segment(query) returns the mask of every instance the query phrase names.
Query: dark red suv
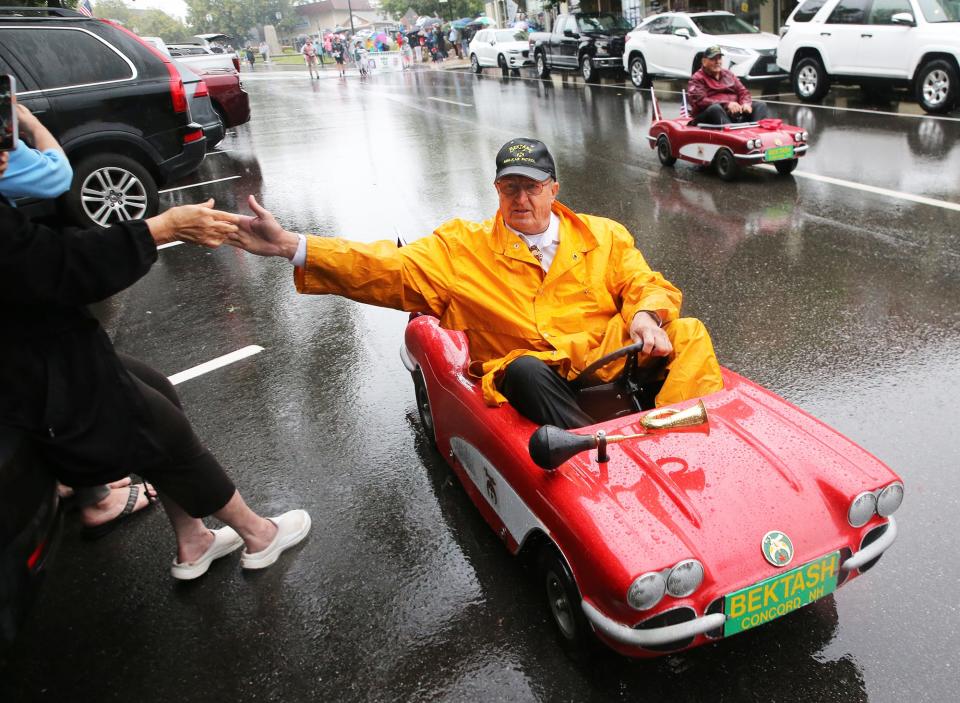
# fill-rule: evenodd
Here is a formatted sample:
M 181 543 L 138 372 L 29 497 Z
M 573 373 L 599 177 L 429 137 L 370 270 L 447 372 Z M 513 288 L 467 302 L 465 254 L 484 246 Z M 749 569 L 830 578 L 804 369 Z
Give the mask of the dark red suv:
M 11 73 L 17 80 L 18 99 L 37 115 L 63 146 L 74 168 L 72 189 L 58 201 L 64 214 L 83 225 L 106 226 L 120 220 L 137 219 L 155 214 L 158 206 L 158 186 L 192 172 L 201 164 L 206 148 L 202 127 L 191 120 L 187 97 L 179 71 L 169 57 L 151 47 L 123 27 L 66 9 L 0 7 L 0 73 Z M 17 204 L 35 209 L 49 205 L 29 202 Z

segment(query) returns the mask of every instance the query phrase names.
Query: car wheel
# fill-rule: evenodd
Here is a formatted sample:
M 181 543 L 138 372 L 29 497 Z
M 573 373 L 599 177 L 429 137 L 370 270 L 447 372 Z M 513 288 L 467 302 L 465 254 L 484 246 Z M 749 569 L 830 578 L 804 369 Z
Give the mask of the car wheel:
M 637 89 L 643 89 L 648 88 L 653 84 L 647 72 L 644 57 L 638 54 L 630 60 L 629 69 L 630 80 Z
M 810 56 L 802 59 L 796 64 L 792 73 L 792 80 L 795 93 L 802 101 L 815 101 L 821 99 L 829 89 L 829 79 L 821 62 L 818 58 Z
M 779 175 L 785 176 L 790 174 L 794 171 L 798 164 L 798 160 L 797 158 L 774 162 L 774 165 Z
M 933 114 L 939 114 L 951 111 L 957 102 L 958 90 L 958 77 L 956 68 L 947 60 L 939 59 L 926 63 L 917 74 L 916 87 L 916 96 L 921 107 L 927 112 Z
M 739 173 L 739 166 L 731 150 L 727 148 L 721 148 L 717 153 L 714 162 L 718 174 L 723 181 L 731 181 L 735 179 Z
M 542 79 L 548 78 L 550 74 L 549 68 L 542 52 L 537 52 L 535 59 L 535 63 L 537 76 Z
M 657 155 L 662 165 L 667 166 L 673 166 L 676 162 L 677 159 L 672 155 L 672 150 L 667 135 L 662 134 L 658 137 L 657 144 Z
M 497 64 L 501 71 L 503 77 L 507 77 L 509 74 L 509 67 L 505 58 L 501 53 L 497 59 Z
M 117 154 L 97 154 L 82 159 L 74 165 L 74 176 L 71 188 L 64 196 L 64 207 L 70 218 L 85 227 L 99 226 L 107 227 L 118 222 L 150 217 L 157 213 L 159 197 L 155 180 L 143 165 L 131 158 Z
M 479 74 L 482 72 L 482 68 L 479 62 L 478 58 L 476 54 L 472 54 L 470 59 L 471 63 L 471 68 L 474 74 Z
M 596 77 L 596 69 L 592 57 L 586 55 L 581 58 L 580 66 L 581 74 L 585 82 L 592 82 Z
M 551 543 L 546 543 L 541 549 L 538 560 L 538 570 L 542 586 L 544 588 L 549 612 L 559 634 L 561 643 L 570 654 L 578 658 L 587 657 L 595 651 L 597 641 L 582 609 L 580 593 L 567 563 L 555 546 Z
M 413 378 L 416 402 L 421 424 L 429 442 L 433 447 L 437 446 L 434 420 L 426 385 L 421 369 L 418 367 L 412 374 Z

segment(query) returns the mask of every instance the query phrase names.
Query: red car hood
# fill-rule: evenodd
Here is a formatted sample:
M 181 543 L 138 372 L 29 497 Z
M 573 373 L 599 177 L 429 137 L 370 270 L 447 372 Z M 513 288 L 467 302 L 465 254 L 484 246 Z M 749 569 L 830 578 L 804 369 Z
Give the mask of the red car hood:
M 879 488 L 897 478 L 884 464 L 814 418 L 736 374 L 724 370 L 725 390 L 704 398 L 710 422 L 700 431 L 665 433 L 611 446 L 609 464 L 596 464 L 594 452 L 584 452 L 559 469 L 556 499 L 584 517 L 581 527 L 603 539 L 582 535 L 593 544 L 604 544 L 625 575 L 666 568 L 685 558 L 696 557 L 706 566 L 705 586 L 715 585 L 723 593 L 773 574 L 775 569 L 764 560 L 760 545 L 766 532 L 780 529 L 792 539 L 796 551 L 793 566 L 847 545 L 856 550 L 859 533 L 847 524 L 846 514 L 852 498 L 861 491 Z M 643 431 L 639 424 L 619 424 L 615 421 L 597 425 L 612 435 Z

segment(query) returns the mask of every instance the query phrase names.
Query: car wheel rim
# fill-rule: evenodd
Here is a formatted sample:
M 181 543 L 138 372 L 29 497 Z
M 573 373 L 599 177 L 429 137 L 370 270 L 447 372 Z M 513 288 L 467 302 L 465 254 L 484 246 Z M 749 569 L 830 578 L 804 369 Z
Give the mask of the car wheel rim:
M 574 640 L 576 633 L 576 627 L 573 615 L 572 606 L 560 579 L 554 571 L 549 570 L 546 577 L 546 586 L 549 605 L 555 621 L 564 637 L 569 640 Z
M 424 427 L 428 435 L 434 436 L 434 425 L 428 395 L 424 385 L 418 383 L 417 388 L 416 397 Z
M 949 92 L 949 78 L 944 70 L 934 70 L 927 74 L 923 83 L 923 91 L 924 101 L 931 106 L 937 106 L 943 103 Z
M 543 57 L 538 57 L 537 60 L 537 67 L 538 73 L 543 74 L 545 69 L 544 62 L 542 58 Z
M 810 66 L 806 66 L 800 70 L 798 77 L 798 85 L 799 91 L 803 96 L 807 97 L 813 94 L 817 90 L 818 77 L 818 73 L 814 67 Z
M 643 80 L 644 76 L 644 71 L 640 61 L 635 61 L 632 67 L 631 73 L 631 77 L 635 85 L 639 86 L 642 85 Z
M 479 72 L 479 64 L 478 59 L 474 55 L 471 60 L 472 67 L 475 72 Z
M 582 68 L 582 73 L 584 80 L 589 81 L 592 76 L 592 69 L 590 59 L 583 61 Z
M 118 167 L 104 167 L 91 172 L 81 185 L 81 201 L 84 212 L 93 222 L 105 227 L 117 222 L 139 219 L 146 214 L 148 197 L 144 184 L 136 175 L 125 169 Z
M 671 156 L 668 143 L 666 138 L 661 137 L 658 143 L 659 154 L 661 159 L 664 160 Z

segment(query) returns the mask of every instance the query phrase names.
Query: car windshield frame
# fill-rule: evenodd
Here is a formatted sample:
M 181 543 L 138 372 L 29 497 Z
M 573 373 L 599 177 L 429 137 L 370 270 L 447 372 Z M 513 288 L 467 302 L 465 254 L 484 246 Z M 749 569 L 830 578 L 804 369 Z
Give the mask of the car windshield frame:
M 529 38 L 529 34 L 526 30 L 518 29 L 499 29 L 494 31 L 494 40 L 497 42 L 527 42 Z
M 710 15 L 694 16 L 690 18 L 701 33 L 711 36 L 722 36 L 740 34 L 755 34 L 761 32 L 758 28 L 752 25 L 740 18 L 733 15 L 721 14 L 723 15 Z M 734 29 L 743 31 L 725 31 Z M 715 31 L 722 28 L 724 31 Z
M 950 3 L 948 0 L 917 0 L 917 3 L 927 23 L 937 23 L 960 22 L 960 2 L 955 1 Z
M 577 17 L 577 23 L 582 33 L 603 33 L 619 29 L 628 31 L 634 28 L 628 20 L 621 16 L 611 13 L 584 13 Z

